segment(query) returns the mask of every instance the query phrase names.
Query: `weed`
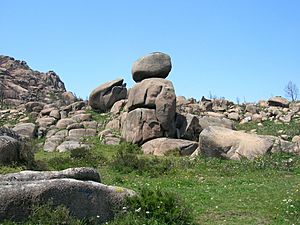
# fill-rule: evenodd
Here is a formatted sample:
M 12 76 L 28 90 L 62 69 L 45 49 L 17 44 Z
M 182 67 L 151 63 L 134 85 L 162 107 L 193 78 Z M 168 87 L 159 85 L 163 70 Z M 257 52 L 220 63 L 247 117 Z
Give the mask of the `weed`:
M 123 213 L 118 216 L 111 224 L 126 225 L 150 224 L 169 225 L 183 225 L 194 224 L 193 219 L 192 211 L 178 195 L 158 189 L 153 190 L 148 188 L 142 188 L 137 196 L 127 199 L 127 203 Z

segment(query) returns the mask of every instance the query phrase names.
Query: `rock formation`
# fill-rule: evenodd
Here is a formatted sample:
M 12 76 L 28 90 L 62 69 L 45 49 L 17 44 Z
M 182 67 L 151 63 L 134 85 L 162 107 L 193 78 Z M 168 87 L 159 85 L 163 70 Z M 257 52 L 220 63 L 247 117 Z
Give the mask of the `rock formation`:
M 176 132 L 175 122 L 176 106 L 176 97 L 174 88 L 172 82 L 164 79 L 163 78 L 167 76 L 171 68 L 171 64 L 170 57 L 162 53 L 156 53 L 146 56 L 134 63 L 132 70 L 134 79 L 139 82 L 130 90 L 126 107 L 127 109 L 127 114 L 122 125 L 122 136 L 126 141 L 138 144 L 142 144 L 151 139 L 162 137 L 174 137 Z M 136 75 L 140 78 L 135 79 Z
M 64 101 L 64 95 L 63 95 L 66 91 L 64 83 L 60 79 L 58 75 L 55 72 L 51 71 L 44 73 L 32 70 L 27 64 L 26 62 L 17 60 L 11 57 L 5 56 L 0 56 L 0 83 L 1 99 L 5 104 L 12 105 L 19 105 L 19 104 L 31 101 L 39 101 L 48 103 L 57 101 L 58 100 Z M 71 101 L 75 100 L 73 96 L 69 92 L 68 96 L 65 96 L 66 100 Z

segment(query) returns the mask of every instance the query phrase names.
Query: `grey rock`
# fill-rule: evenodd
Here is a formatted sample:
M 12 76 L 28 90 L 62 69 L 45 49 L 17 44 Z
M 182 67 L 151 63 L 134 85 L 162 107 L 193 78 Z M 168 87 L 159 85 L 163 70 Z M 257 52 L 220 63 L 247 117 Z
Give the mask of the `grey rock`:
M 80 128 L 82 129 L 73 129 L 69 131 L 69 136 L 75 138 L 80 139 L 81 137 L 94 136 L 96 135 L 97 131 L 94 129 L 84 129 Z
M 120 100 L 116 102 L 115 102 L 110 111 L 113 115 L 117 115 L 121 113 L 124 109 L 126 104 L 127 104 L 127 99 L 122 99 L 124 100 Z
M 206 156 L 216 157 L 220 157 L 230 159 L 238 160 L 244 157 L 251 160 L 259 156 L 261 156 L 271 151 L 273 144 L 271 140 L 257 136 L 259 135 L 249 134 L 238 131 L 236 131 L 222 127 L 213 126 L 209 126 L 200 133 L 199 140 L 199 146 L 200 152 Z
M 224 127 L 230 129 L 234 129 L 234 125 L 232 121 L 228 119 L 224 118 L 222 118 L 211 116 L 202 116 L 204 117 L 199 117 L 199 123 L 202 129 L 204 129 L 210 126 L 217 126 Z
M 112 130 L 108 129 L 107 129 L 102 131 L 97 135 L 99 136 L 101 141 L 103 144 L 112 145 L 116 145 L 120 144 L 121 140 L 118 134 L 117 136 Z
M 27 165 L 33 162 L 34 157 L 33 152 L 29 146 L 25 143 L 10 136 L 0 136 L 0 164 L 2 165 L 23 164 L 27 164 Z
M 91 147 L 86 144 L 83 144 L 78 141 L 72 140 L 67 140 L 69 141 L 65 141 L 56 148 L 57 151 L 62 152 L 71 151 L 75 149 L 81 148 L 88 149 Z
M 120 130 L 121 126 L 119 118 L 114 118 L 116 119 L 113 119 L 106 124 L 105 129 L 108 129 L 118 131 Z
M 96 218 L 100 224 L 113 219 L 116 208 L 120 208 L 124 202 L 125 197 L 135 195 L 133 191 L 119 187 L 107 186 L 103 184 L 92 181 L 84 181 L 72 179 L 51 179 L 49 180 L 17 181 L 0 182 L 0 221 L 6 220 L 21 221 L 26 219 L 29 215 L 33 206 L 44 204 L 51 200 L 54 206 L 62 205 L 68 208 L 71 214 L 77 218 L 82 219 Z
M 23 137 L 29 138 L 33 138 L 36 137 L 37 133 L 37 128 L 35 124 L 31 123 L 20 123 L 16 125 L 13 129 L 13 131 L 14 131 Z
M 286 99 L 280 96 L 274 96 L 276 97 L 271 97 L 268 101 L 269 106 L 285 107 L 289 107 L 289 101 Z
M 245 108 L 245 111 L 250 113 L 255 114 L 258 112 L 258 109 L 256 105 L 251 104 L 247 104 Z
M 77 100 L 77 99 L 73 93 L 68 91 L 69 92 L 66 92 L 62 93 L 62 97 L 64 101 L 66 104 L 70 104 L 76 102 Z
M 42 127 L 47 128 L 54 124 L 55 124 L 56 120 L 55 118 L 51 117 L 43 117 L 36 120 L 36 121 L 40 127 Z
M 76 123 L 76 121 L 72 119 L 68 118 L 64 118 L 66 119 L 62 119 L 57 122 L 56 127 L 59 129 L 65 129 L 70 125 Z
M 202 129 L 199 123 L 199 118 L 198 120 L 197 116 L 190 114 L 178 114 L 177 113 L 176 118 L 177 138 L 180 138 L 194 141 L 198 141 L 199 139 L 199 135 L 202 130 Z
M 84 128 L 84 125 L 82 124 L 77 123 L 73 123 L 73 124 L 68 125 L 66 129 L 69 130 L 75 129 L 79 129 Z
M 126 84 L 123 84 L 123 79 L 117 79 L 103 84 L 98 87 L 92 91 L 89 97 L 89 104 L 93 109 L 98 110 L 102 112 L 106 112 L 110 110 L 114 103 L 118 101 L 127 97 L 127 93 Z
M 85 167 L 79 167 L 77 168 L 70 168 L 65 170 L 59 171 L 23 171 L 16 173 L 12 173 L 4 175 L 0 175 L 0 182 L 7 181 L 5 182 L 16 181 L 28 181 L 43 180 L 58 179 L 69 178 L 79 180 L 88 180 L 97 182 L 101 182 L 101 179 L 99 174 L 96 169 Z
M 54 109 L 50 112 L 49 116 L 51 117 L 55 117 L 54 118 L 59 120 L 60 118 L 61 120 L 61 115 L 59 110 L 58 109 Z
M 43 149 L 47 152 L 51 152 L 55 151 L 58 146 L 63 142 L 64 138 L 62 137 L 57 136 L 53 136 L 51 137 L 46 139 Z
M 45 104 L 41 102 L 27 102 L 25 105 L 26 112 L 30 113 L 33 112 L 37 112 L 39 113 L 43 108 Z
M 90 121 L 92 118 L 91 114 L 87 114 L 81 113 L 82 114 L 77 114 L 71 117 L 71 119 L 75 120 L 77 122 Z
M 134 143 L 140 145 L 149 140 L 160 137 L 163 137 L 163 131 L 160 123 L 157 119 L 154 109 L 146 109 L 142 108 L 140 109 L 136 109 L 128 113 L 128 114 L 123 124 L 122 129 L 122 138 L 123 138 L 128 142 Z
M 174 88 L 172 82 L 159 78 L 150 78 L 152 79 L 147 79 L 137 84 L 131 89 L 128 99 L 127 107 L 129 111 L 139 108 L 155 109 L 155 115 L 165 133 L 167 133 L 167 136 L 172 137 L 175 135 L 175 124 L 176 102 L 176 97 Z
M 97 129 L 98 125 L 99 124 L 95 121 L 84 121 L 80 124 L 82 124 L 84 128 L 89 129 L 87 128 L 93 129 Z
M 132 73 L 133 79 L 135 82 L 139 82 L 145 79 L 150 78 L 166 78 L 171 70 L 172 67 L 171 60 L 170 56 L 166 54 L 158 52 L 153 52 L 155 53 L 152 53 L 142 57 L 135 62 L 134 63 L 132 67 Z
M 159 138 L 148 141 L 141 146 L 144 153 L 145 154 L 151 154 L 155 155 L 160 156 L 164 155 L 173 151 L 177 151 L 180 155 L 187 156 L 185 155 L 190 155 L 197 149 L 198 145 L 198 143 L 193 141 L 177 139 L 165 138 Z
M 228 114 L 228 119 L 236 121 L 239 121 L 240 117 L 238 113 L 234 112 Z

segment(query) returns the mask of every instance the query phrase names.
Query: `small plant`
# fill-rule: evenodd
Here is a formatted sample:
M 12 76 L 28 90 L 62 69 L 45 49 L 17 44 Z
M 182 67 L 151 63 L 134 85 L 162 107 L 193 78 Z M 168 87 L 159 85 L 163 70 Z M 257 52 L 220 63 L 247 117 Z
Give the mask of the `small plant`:
M 194 224 L 192 210 L 188 207 L 184 201 L 175 194 L 170 192 L 163 191 L 159 189 L 152 190 L 148 188 L 142 188 L 139 195 L 127 199 L 126 206 L 123 213 L 118 215 L 116 219 L 110 224 L 127 225 L 154 224 L 161 225 L 189 225 Z
M 74 159 L 86 158 L 89 157 L 90 151 L 89 149 L 85 148 L 77 148 L 72 150 L 71 149 L 70 157 Z
M 299 184 L 291 191 L 287 193 L 287 198 L 284 199 L 282 203 L 283 205 L 283 209 L 288 218 L 292 225 L 293 224 L 300 224 L 300 184 Z
M 78 225 L 83 224 L 81 221 L 76 219 L 71 216 L 69 211 L 66 207 L 62 206 L 54 207 L 51 203 L 47 203 L 47 204 L 40 206 L 34 208 L 31 214 L 28 219 L 27 224 L 44 224 L 59 225 L 63 224 Z
M 52 202 L 48 202 L 48 203 L 41 205 L 33 207 L 31 213 L 27 219 L 27 220 L 21 223 L 25 225 L 64 225 L 62 224 L 69 225 L 84 225 L 88 223 L 85 223 L 85 222 L 75 218 L 70 215 L 70 211 L 64 206 L 62 205 L 55 207 Z M 13 225 L 22 224 L 20 223 L 18 223 L 10 221 L 6 221 L 0 224 L 7 225 Z

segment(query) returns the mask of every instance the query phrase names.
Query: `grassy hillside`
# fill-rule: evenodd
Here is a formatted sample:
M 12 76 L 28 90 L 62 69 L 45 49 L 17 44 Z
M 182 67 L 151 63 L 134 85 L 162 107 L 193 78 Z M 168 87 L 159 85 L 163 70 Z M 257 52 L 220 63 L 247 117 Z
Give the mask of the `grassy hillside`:
M 277 154 L 260 158 L 252 162 L 247 160 L 237 161 L 231 161 L 216 159 L 208 159 L 200 157 L 193 160 L 172 155 L 160 158 L 142 155 L 140 149 L 136 146 L 124 143 L 118 146 L 110 146 L 99 144 L 97 139 L 89 139 L 89 143 L 93 143 L 93 147 L 89 152 L 81 149 L 68 153 L 47 153 L 40 151 L 36 152 L 37 169 L 59 170 L 79 166 L 89 166 L 97 168 L 101 175 L 103 183 L 110 185 L 116 185 L 132 189 L 140 193 L 141 197 L 129 202 L 124 209 L 128 213 L 118 215 L 116 219 L 108 224 L 221 224 L 300 224 L 300 157 L 284 154 Z M 13 168 L 7 167 L 0 167 L 0 173 L 6 173 L 25 169 L 20 167 Z M 62 215 L 62 220 L 70 224 L 88 224 L 93 222 L 68 220 Z M 60 220 L 55 216 L 55 222 Z M 43 213 L 39 216 L 44 217 Z

